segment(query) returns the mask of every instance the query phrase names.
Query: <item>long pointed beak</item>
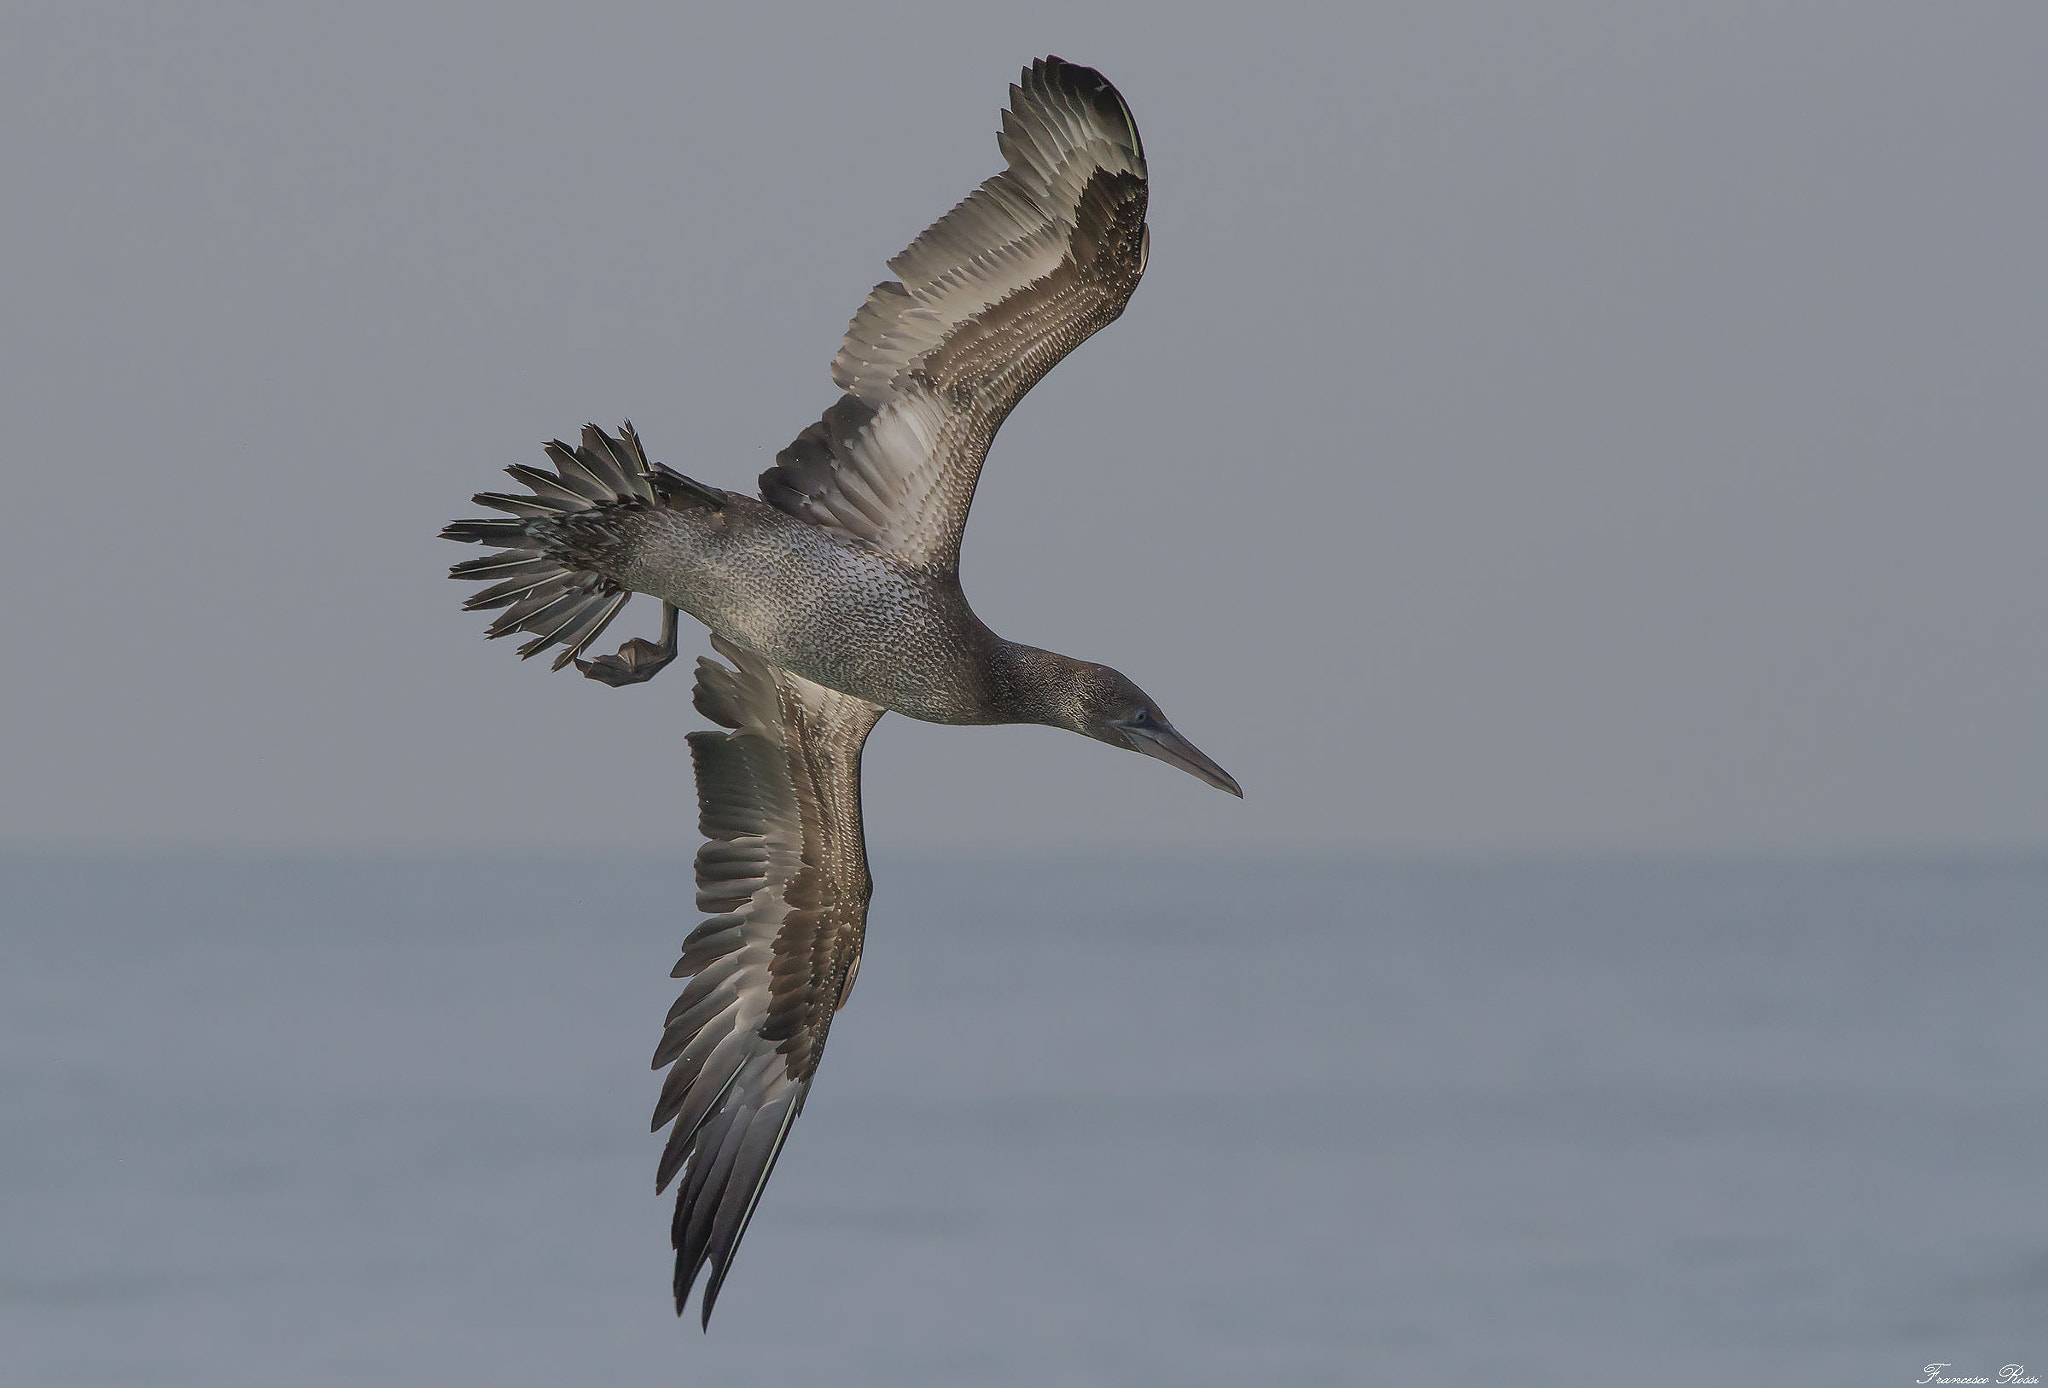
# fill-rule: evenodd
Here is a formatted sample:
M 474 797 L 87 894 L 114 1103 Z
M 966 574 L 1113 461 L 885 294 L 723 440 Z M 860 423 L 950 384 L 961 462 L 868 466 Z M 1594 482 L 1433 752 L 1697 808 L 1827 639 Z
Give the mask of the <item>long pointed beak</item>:
M 1242 799 L 1243 793 L 1238 783 L 1214 761 L 1204 754 L 1168 723 L 1153 727 L 1122 726 L 1128 744 L 1132 749 L 1166 762 Z

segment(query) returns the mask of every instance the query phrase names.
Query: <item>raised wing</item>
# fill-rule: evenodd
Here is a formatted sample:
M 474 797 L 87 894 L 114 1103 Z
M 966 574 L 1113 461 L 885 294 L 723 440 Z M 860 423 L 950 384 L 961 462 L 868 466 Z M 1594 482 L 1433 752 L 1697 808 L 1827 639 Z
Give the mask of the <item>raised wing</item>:
M 671 1237 L 677 1253 L 674 1290 L 679 1315 L 705 1263 L 712 1269 L 701 1300 L 706 1325 L 730 1264 L 814 1075 L 835 1011 L 844 1002 L 857 970 L 871 888 L 861 824 L 859 780 L 862 748 L 882 709 L 808 682 L 714 638 L 713 645 L 735 668 L 700 659 L 694 696 L 698 710 L 730 731 L 690 733 L 705 843 L 697 854 L 698 907 L 713 914 L 687 938 L 673 976 L 690 980 L 670 1012 L 652 1064 L 670 1068 L 653 1118 L 653 1129 L 674 1123 L 658 1168 L 658 1191 L 681 1175 Z
M 762 498 L 797 517 L 845 531 L 912 565 L 937 570 L 956 568 L 961 535 L 987 448 L 1010 409 L 1052 366 L 1121 312 L 1143 271 L 1148 251 L 1146 166 L 1137 127 L 1119 93 L 1093 70 L 1050 57 L 1033 63 L 1012 90 L 998 144 L 1008 163 L 888 264 L 901 279 L 878 284 L 853 320 L 832 368 L 833 380 L 846 394 L 782 453 L 761 479 Z

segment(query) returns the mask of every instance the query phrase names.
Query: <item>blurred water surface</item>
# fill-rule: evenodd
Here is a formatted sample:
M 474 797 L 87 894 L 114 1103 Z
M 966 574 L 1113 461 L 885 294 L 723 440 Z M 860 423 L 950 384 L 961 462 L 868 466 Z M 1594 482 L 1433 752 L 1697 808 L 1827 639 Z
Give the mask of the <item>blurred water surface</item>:
M 2048 1362 L 2048 1022 L 2048 862 L 2023 861 L 1406 866 L 1366 862 L 882 862 L 864 971 L 706 1337 L 667 1309 L 667 1203 L 653 1197 L 652 1052 L 677 942 L 695 920 L 685 862 L 313 861 L 0 857 L 0 1379 L 30 1385 L 875 1385 L 1600 1384 L 1908 1384 L 1935 1360 L 1972 1373 Z

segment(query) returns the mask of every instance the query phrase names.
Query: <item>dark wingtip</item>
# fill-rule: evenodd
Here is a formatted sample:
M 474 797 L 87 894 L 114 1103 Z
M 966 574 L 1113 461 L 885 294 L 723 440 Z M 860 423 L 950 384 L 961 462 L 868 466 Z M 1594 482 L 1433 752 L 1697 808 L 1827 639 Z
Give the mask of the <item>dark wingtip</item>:
M 679 1318 L 685 1315 L 692 1286 L 695 1279 L 693 1274 L 686 1278 L 684 1261 L 678 1257 L 673 1284 L 673 1291 L 676 1313 Z
M 1113 83 L 1098 70 L 1051 54 L 1034 61 L 1026 70 L 1027 83 L 1034 77 L 1048 87 L 1057 87 L 1088 103 L 1105 120 L 1123 122 L 1129 131 L 1134 150 L 1141 161 L 1144 157 L 1143 144 L 1129 106 Z
M 700 1330 L 708 1333 L 708 1325 L 723 1281 L 721 1272 L 714 1267 L 700 1301 Z M 680 1318 L 686 1314 L 689 1300 L 696 1278 L 693 1272 L 686 1279 L 684 1261 L 679 1256 L 674 1281 L 674 1290 L 676 1314 Z
M 1048 55 L 1034 64 L 1047 79 L 1066 82 L 1079 94 L 1089 98 L 1104 114 L 1121 115 L 1127 108 L 1112 82 L 1097 69 L 1052 55 Z

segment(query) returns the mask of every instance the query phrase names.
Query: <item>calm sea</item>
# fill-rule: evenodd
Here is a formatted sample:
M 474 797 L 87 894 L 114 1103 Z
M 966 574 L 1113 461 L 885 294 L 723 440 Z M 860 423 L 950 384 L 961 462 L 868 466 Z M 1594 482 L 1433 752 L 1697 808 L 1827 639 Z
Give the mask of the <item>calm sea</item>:
M 2048 861 L 1419 866 L 1322 861 L 876 863 L 879 887 L 862 975 L 706 1336 L 668 1308 L 667 1202 L 655 1199 L 649 1056 L 674 986 L 665 974 L 694 916 L 684 862 L 102 860 L 0 857 L 0 1375 L 7 1385 L 952 1385 L 1845 1385 L 1908 1385 L 1938 1361 L 1962 1375 L 2048 1362 Z

